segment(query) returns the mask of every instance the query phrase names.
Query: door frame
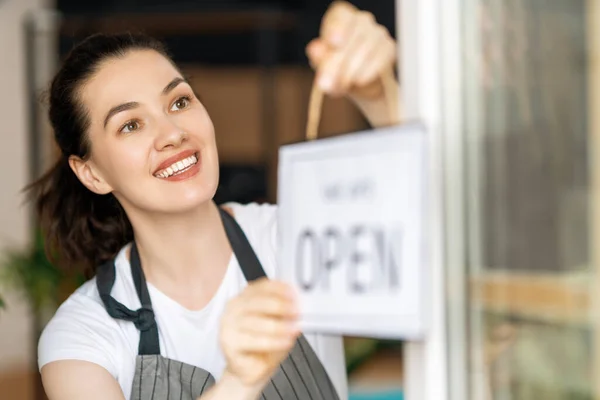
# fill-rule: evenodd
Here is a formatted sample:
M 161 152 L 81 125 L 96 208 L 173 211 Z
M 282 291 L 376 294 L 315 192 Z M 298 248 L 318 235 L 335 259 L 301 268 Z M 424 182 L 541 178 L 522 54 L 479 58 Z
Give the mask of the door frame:
M 429 228 L 431 243 L 430 265 L 426 273 L 428 283 L 427 304 L 427 332 L 424 340 L 405 344 L 405 399 L 410 400 L 464 400 L 468 398 L 467 359 L 466 268 L 464 245 L 467 232 L 464 215 L 465 200 L 464 187 L 464 154 L 466 150 L 463 122 L 463 98 L 462 15 L 466 4 L 457 0 L 396 0 L 396 20 L 400 76 L 404 121 L 419 120 L 427 127 L 429 136 L 431 179 L 429 183 L 430 197 L 430 215 Z

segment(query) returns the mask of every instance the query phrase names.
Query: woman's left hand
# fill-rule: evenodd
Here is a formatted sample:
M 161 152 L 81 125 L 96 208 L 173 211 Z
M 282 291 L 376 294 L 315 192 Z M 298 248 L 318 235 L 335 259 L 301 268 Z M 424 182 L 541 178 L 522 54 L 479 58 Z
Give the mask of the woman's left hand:
M 359 10 L 351 4 L 344 1 L 336 1 L 330 7 L 322 19 L 320 36 L 312 41 L 307 45 L 306 52 L 312 67 L 317 71 L 317 81 L 324 93 L 335 97 L 346 96 L 362 99 L 377 99 L 384 94 L 381 75 L 391 70 L 396 62 L 396 43 L 386 28 L 376 22 L 373 14 Z

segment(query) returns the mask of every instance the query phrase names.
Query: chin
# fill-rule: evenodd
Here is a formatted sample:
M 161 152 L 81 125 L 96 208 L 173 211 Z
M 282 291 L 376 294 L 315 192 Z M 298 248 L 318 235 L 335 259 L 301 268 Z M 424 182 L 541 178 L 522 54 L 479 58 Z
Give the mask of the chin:
M 205 181 L 203 185 L 185 188 L 180 188 L 183 190 L 174 190 L 168 194 L 169 199 L 166 199 L 166 208 L 170 209 L 174 212 L 182 212 L 192 210 L 208 202 L 212 201 L 216 192 L 217 184 L 209 184 Z

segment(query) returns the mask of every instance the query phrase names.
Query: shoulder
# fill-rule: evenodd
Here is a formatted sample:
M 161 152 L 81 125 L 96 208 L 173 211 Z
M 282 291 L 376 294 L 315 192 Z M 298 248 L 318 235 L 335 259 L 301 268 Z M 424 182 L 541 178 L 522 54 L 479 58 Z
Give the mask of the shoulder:
M 266 240 L 275 240 L 277 233 L 277 224 L 278 208 L 276 205 L 264 203 L 265 204 L 253 203 L 246 204 L 232 203 L 227 203 L 225 206 L 231 210 L 236 220 L 241 227 L 248 238 L 251 242 Z
M 277 205 L 268 203 L 250 203 L 246 204 L 234 203 L 228 203 L 224 205 L 233 211 L 234 216 L 240 225 L 246 230 L 246 226 L 254 230 L 269 229 L 272 225 L 276 225 L 277 219 L 277 213 L 278 209 Z
M 120 328 L 118 322 L 111 318 L 106 311 L 98 293 L 95 278 L 86 282 L 71 295 L 57 310 L 45 327 L 38 342 L 38 365 L 39 369 L 50 362 L 64 360 L 75 360 L 91 362 L 102 366 L 116 378 L 120 365 L 120 355 L 123 351 L 121 346 L 123 341 L 120 335 Z
M 277 225 L 278 209 L 277 205 L 265 203 L 264 204 L 254 203 L 245 204 L 233 203 L 228 203 L 224 205 L 231 210 L 236 220 L 241 227 L 261 262 L 268 276 L 273 276 L 274 270 L 276 266 L 277 232 Z

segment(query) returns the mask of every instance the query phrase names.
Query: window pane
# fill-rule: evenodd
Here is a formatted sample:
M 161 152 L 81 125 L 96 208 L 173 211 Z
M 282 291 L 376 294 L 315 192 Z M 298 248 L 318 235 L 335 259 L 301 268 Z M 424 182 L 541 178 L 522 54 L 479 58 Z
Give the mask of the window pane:
M 465 12 L 463 44 L 465 51 L 465 116 L 467 155 L 467 210 L 469 269 L 468 331 L 469 335 L 470 390 L 472 399 L 592 399 L 593 392 L 592 370 L 594 366 L 592 311 L 593 275 L 590 246 L 590 131 L 589 126 L 586 2 L 581 0 L 471 0 L 464 3 L 469 12 Z

